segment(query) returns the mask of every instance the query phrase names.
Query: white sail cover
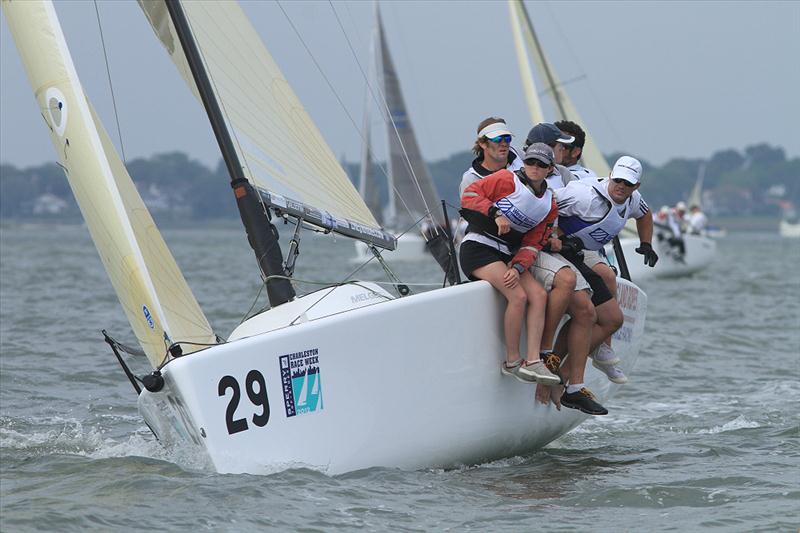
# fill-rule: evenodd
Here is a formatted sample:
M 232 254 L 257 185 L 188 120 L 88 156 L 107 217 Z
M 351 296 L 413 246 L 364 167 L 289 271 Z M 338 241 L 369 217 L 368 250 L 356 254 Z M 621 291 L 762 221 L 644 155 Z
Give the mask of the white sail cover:
M 379 12 L 377 18 L 382 79 L 385 100 L 391 120 L 387 119 L 387 129 L 389 154 L 390 194 L 391 202 L 390 211 L 395 227 L 410 226 L 428 213 L 436 220 L 442 219 L 440 201 L 428 168 L 423 159 L 404 100 L 398 77 L 386 41 Z
M 610 172 L 610 167 L 597 146 L 593 141 L 586 124 L 580 116 L 552 67 L 549 63 L 543 52 L 528 14 L 521 0 L 509 0 L 509 7 L 512 19 L 523 26 L 522 30 L 529 48 L 533 55 L 535 64 L 543 87 L 543 92 L 547 93 L 553 100 L 559 120 L 570 120 L 580 125 L 586 133 L 586 141 L 582 154 L 582 162 L 599 176 L 608 176 Z M 528 69 L 528 73 L 522 72 L 523 81 L 530 74 Z M 527 69 L 523 65 L 520 58 L 520 69 Z M 535 117 L 536 111 L 531 108 L 531 114 Z M 527 65 L 527 57 L 525 57 L 525 65 Z
M 255 185 L 269 191 L 273 197 L 277 195 L 325 211 L 334 217 L 351 220 L 372 228 L 378 228 L 378 224 L 267 50 L 256 32 L 236 2 L 207 0 L 194 2 L 181 2 L 210 79 L 224 114 L 247 178 Z M 198 100 L 199 94 L 163 0 L 138 0 L 156 34 Z
M 136 336 L 154 368 L 164 360 L 167 348 L 172 342 L 215 343 L 215 337 L 207 320 L 197 303 L 112 144 L 85 96 L 72 61 L 52 3 L 48 0 L 2 0 L 3 9 L 43 117 L 48 126 L 59 158 L 105 268 Z M 184 344 L 184 354 L 199 348 Z

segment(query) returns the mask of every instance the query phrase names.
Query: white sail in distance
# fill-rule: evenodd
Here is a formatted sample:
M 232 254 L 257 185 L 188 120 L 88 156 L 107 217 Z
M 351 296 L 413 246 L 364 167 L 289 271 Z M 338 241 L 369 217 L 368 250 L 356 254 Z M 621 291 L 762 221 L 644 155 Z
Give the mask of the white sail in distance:
M 585 166 L 591 169 L 599 176 L 608 176 L 610 172 L 610 166 L 603 156 L 593 139 L 586 124 L 580 116 L 551 65 L 548 61 L 540 44 L 527 11 L 521 0 L 509 0 L 509 8 L 512 14 L 511 19 L 522 26 L 521 32 L 525 35 L 528 50 L 532 53 L 542 87 L 542 92 L 548 94 L 552 99 L 559 120 L 570 120 L 580 125 L 586 133 L 586 141 L 582 153 L 582 160 Z M 522 72 L 523 81 L 530 73 L 528 66 L 528 73 Z M 527 70 L 523 66 L 523 60 L 520 56 L 520 69 Z M 526 66 L 528 61 L 527 53 L 524 59 Z M 531 108 L 531 114 L 535 117 L 535 110 Z
M 378 222 L 382 224 L 383 220 L 383 209 L 380 203 L 379 191 L 373 171 L 373 164 L 371 138 L 371 128 L 370 97 L 371 93 L 368 80 L 374 79 L 375 57 L 375 37 L 370 44 L 370 63 L 367 84 L 365 90 L 364 113 L 362 132 L 362 149 L 359 182 L 359 193 Z M 377 27 L 373 33 L 377 33 Z
M 209 1 L 199 2 L 181 2 L 213 87 L 226 119 L 227 128 L 231 133 L 246 176 L 253 184 L 277 195 L 325 211 L 333 217 L 348 219 L 377 230 L 379 225 L 295 94 L 240 7 L 235 1 Z M 164 3 L 159 0 L 138 0 L 155 32 L 193 93 L 200 100 L 191 72 Z
M 2 0 L 3 9 L 42 115 L 50 131 L 51 139 L 99 254 L 137 339 L 154 368 L 163 362 L 169 344 L 182 341 L 204 344 L 216 343 L 210 326 L 161 236 L 108 136 L 83 92 L 53 5 L 49 0 L 14 1 Z M 185 354 L 198 348 L 188 344 L 182 346 Z
M 390 202 L 389 211 L 394 219 L 390 222 L 396 227 L 408 227 L 429 213 L 442 226 L 442 218 L 440 200 L 427 165 L 423 159 L 405 103 L 396 70 L 387 45 L 380 13 L 376 11 L 378 35 L 380 70 L 387 115 L 388 156 L 390 183 Z

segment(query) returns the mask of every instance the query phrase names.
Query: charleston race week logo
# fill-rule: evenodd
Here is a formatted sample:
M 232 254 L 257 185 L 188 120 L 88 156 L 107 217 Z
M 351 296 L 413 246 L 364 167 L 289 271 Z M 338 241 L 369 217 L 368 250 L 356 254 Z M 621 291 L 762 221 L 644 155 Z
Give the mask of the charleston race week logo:
M 323 408 L 318 349 L 314 348 L 309 350 L 287 354 L 279 357 L 284 402 L 287 417 L 313 412 Z

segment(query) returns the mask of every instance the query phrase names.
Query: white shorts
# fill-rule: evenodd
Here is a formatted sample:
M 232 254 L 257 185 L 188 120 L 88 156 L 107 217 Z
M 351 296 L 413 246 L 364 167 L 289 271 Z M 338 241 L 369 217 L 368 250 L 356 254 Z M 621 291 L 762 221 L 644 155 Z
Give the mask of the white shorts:
M 530 269 L 533 276 L 548 292 L 552 289 L 555 276 L 560 269 L 566 267 L 570 268 L 576 276 L 576 285 L 575 290 L 590 290 L 589 285 L 584 278 L 574 266 L 562 256 L 557 253 L 538 252 L 536 261 Z
M 594 268 L 594 266 L 600 263 L 608 264 L 606 257 L 598 251 L 588 250 L 583 250 L 584 259 L 584 263 L 590 268 Z

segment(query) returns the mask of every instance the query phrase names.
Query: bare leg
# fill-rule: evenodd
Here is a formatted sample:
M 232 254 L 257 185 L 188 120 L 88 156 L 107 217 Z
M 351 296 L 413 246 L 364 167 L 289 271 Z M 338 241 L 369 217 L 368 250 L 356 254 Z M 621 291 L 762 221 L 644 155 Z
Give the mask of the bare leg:
M 566 372 L 561 372 L 565 382 L 576 383 L 584 383 L 584 372 L 589 351 L 592 332 L 597 316 L 589 295 L 587 291 L 577 291 L 569 306 L 569 312 L 572 317 L 570 328 L 567 334 L 567 340 L 569 352 L 569 358 L 565 364 Z
M 592 269 L 599 274 L 609 289 L 612 295 L 616 298 L 617 288 L 616 275 L 612 269 L 606 264 L 601 262 L 596 264 Z M 610 347 L 611 345 L 611 334 L 621 327 L 621 324 L 615 329 L 602 341 Z
M 504 331 L 506 343 L 506 361 L 509 365 L 520 359 L 520 353 L 519 348 L 523 316 L 527 300 L 526 292 L 519 282 L 513 289 L 505 286 L 503 278 L 508 269 L 505 263 L 498 261 L 479 268 L 472 273 L 473 276 L 487 281 L 507 298 L 508 304 L 504 316 Z
M 527 270 L 520 277 L 520 283 L 526 294 L 528 305 L 526 316 L 527 362 L 534 362 L 539 360 L 539 356 L 543 331 L 545 320 L 545 311 L 547 303 L 547 293 L 543 287 L 538 283 Z
M 565 266 L 558 271 L 555 276 L 553 281 L 553 285 L 547 297 L 547 303 L 544 327 L 541 342 L 541 347 L 543 351 L 552 350 L 554 346 L 554 339 L 557 327 L 567 309 L 576 285 L 576 275 L 569 267 Z
M 615 297 L 595 308 L 597 316 L 597 323 L 592 331 L 591 340 L 591 350 L 595 349 L 621 327 L 624 321 L 624 316 Z

